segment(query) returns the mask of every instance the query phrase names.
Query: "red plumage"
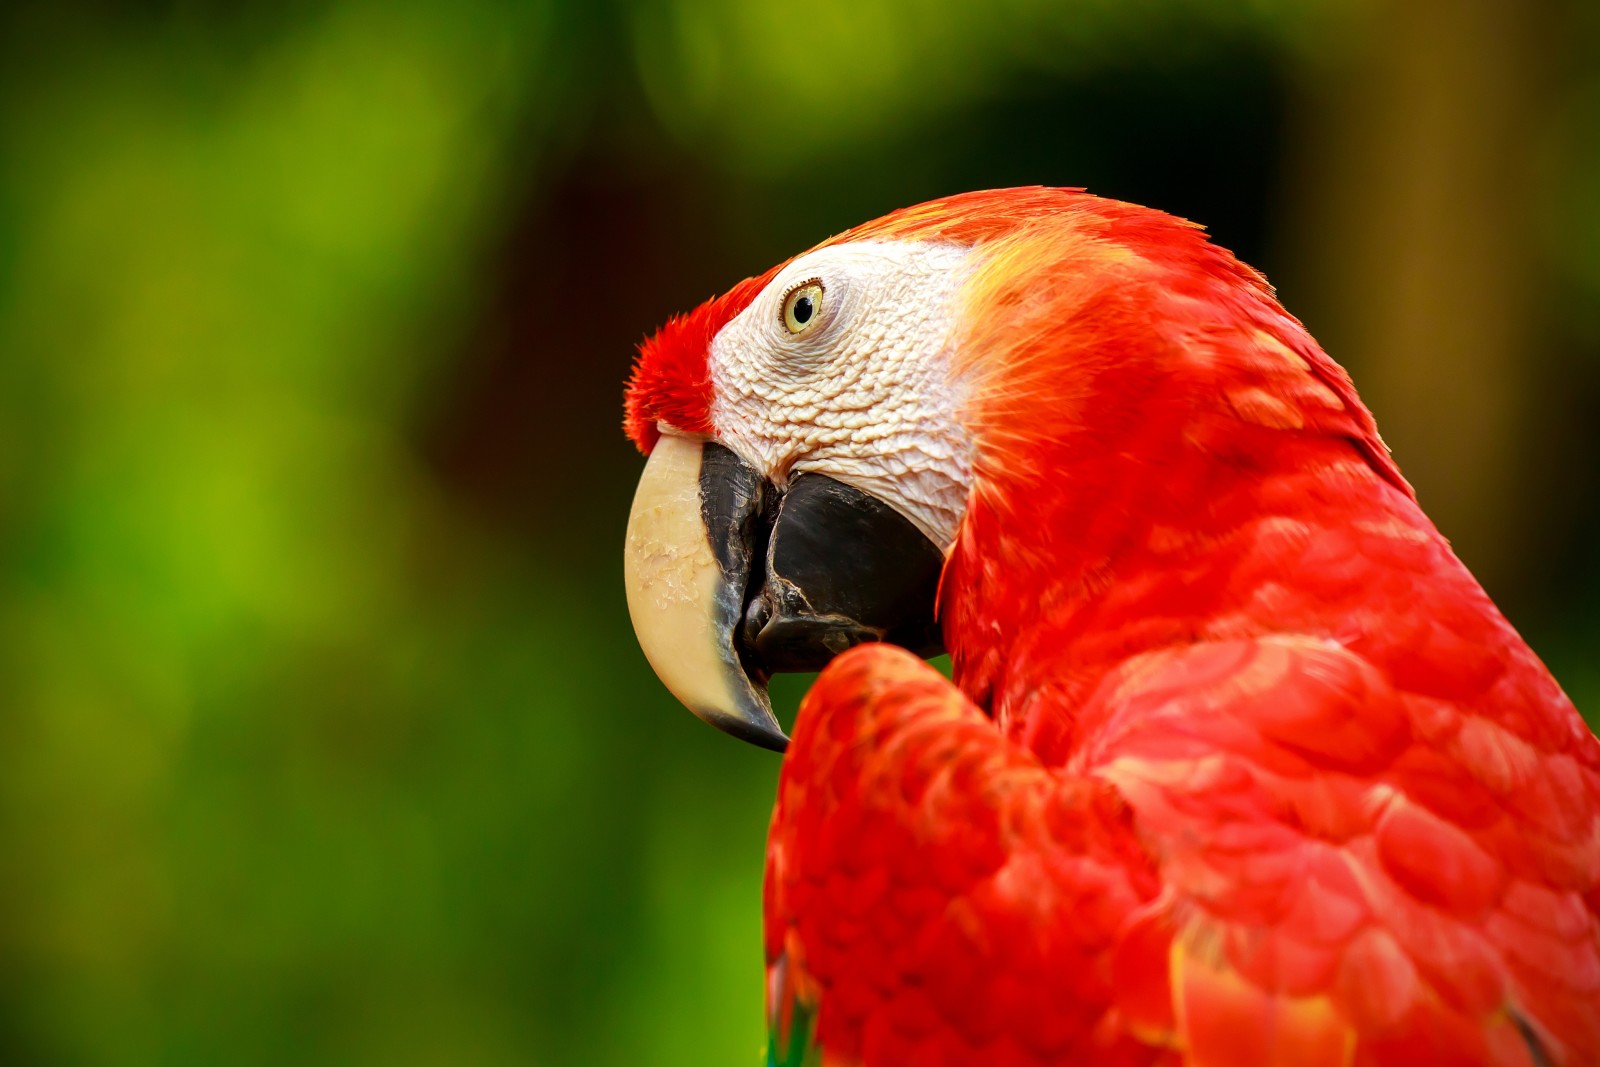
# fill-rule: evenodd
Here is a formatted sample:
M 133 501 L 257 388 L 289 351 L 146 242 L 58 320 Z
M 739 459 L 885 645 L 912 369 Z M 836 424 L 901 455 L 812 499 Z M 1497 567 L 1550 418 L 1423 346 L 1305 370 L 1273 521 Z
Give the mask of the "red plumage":
M 975 442 L 974 489 L 941 583 L 939 609 L 956 683 L 890 646 L 861 646 L 832 662 L 803 703 L 782 772 L 766 881 L 766 942 L 775 1019 L 808 1008 L 827 1064 L 1600 1064 L 1600 748 L 1558 686 L 1423 515 L 1345 374 L 1278 304 L 1264 281 L 1189 225 L 1156 212 L 1063 190 L 1013 190 L 954 198 L 895 214 L 835 239 L 939 239 L 984 246 L 955 358 L 972 387 L 963 419 Z
M 711 406 L 714 392 L 708 365 L 708 349 L 717 332 L 739 313 L 781 268 L 781 264 L 759 276 L 745 279 L 726 293 L 675 319 L 642 344 L 624 395 L 624 431 L 641 451 L 649 454 L 659 436 L 658 424 L 664 421 L 684 432 L 711 435 Z

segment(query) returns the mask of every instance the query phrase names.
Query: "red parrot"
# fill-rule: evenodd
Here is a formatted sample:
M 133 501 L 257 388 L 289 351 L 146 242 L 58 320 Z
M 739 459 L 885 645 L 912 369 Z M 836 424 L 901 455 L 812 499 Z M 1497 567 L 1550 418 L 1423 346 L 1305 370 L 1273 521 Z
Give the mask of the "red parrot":
M 1346 374 L 1281 306 L 1263 278 L 1179 218 L 1072 190 L 1032 188 L 969 193 L 905 209 L 842 234 L 672 321 L 643 345 L 626 394 L 626 431 L 649 456 L 630 518 L 625 556 L 630 608 L 643 650 L 668 688 L 705 721 L 785 754 L 766 858 L 765 930 L 771 1063 L 919 1067 L 1146 1064 L 1241 1065 L 1600 1064 L 1600 747 L 1558 685 L 1422 513 Z M 765 695 L 771 673 L 823 668 L 785 739 Z M 953 682 L 917 657 L 948 649 Z

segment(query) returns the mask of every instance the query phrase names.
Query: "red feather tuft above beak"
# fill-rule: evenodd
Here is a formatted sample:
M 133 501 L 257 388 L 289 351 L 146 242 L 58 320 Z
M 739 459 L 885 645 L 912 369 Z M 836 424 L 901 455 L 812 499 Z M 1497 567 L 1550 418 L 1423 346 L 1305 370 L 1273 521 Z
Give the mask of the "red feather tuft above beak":
M 673 319 L 642 343 L 626 390 L 624 430 L 641 452 L 649 454 L 659 437 L 658 424 L 663 422 L 685 433 L 710 437 L 713 432 L 710 413 L 714 390 L 708 367 L 708 353 L 713 338 L 732 318 L 741 312 L 784 265 L 780 264 L 765 273 L 739 283 L 723 295 Z

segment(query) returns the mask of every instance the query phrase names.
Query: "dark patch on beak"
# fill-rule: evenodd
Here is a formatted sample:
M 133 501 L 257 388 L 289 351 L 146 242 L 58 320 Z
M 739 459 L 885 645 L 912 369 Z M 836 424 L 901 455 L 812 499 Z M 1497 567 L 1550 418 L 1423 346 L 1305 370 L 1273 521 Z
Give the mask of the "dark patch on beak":
M 866 641 L 890 641 L 927 657 L 943 650 L 933 611 L 944 556 L 908 519 L 877 498 L 825 475 L 800 473 L 781 494 L 723 445 L 664 436 L 646 466 L 630 517 L 626 558 L 630 612 L 642 647 L 664 683 L 696 714 L 718 728 L 760 746 L 782 751 L 787 740 L 772 715 L 765 688 L 771 674 L 819 670 L 838 653 Z
M 944 556 L 909 520 L 877 498 L 822 474 L 802 473 L 769 511 L 763 571 L 747 596 L 738 642 L 744 662 L 765 673 L 817 671 L 839 653 L 865 641 L 890 641 L 926 656 L 940 654 L 943 642 L 932 613 Z

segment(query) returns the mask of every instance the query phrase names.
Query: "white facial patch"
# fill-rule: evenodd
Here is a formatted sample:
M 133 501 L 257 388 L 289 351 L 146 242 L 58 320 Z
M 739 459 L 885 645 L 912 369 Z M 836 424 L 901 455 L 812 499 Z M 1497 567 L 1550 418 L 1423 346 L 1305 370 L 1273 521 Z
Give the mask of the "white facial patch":
M 959 419 L 961 387 L 952 377 L 950 351 L 960 289 L 968 277 L 970 248 L 924 242 L 860 241 L 820 249 L 789 264 L 712 342 L 709 359 L 715 397 L 711 414 L 718 439 L 780 487 L 801 471 L 824 474 L 873 495 L 896 509 L 947 552 L 961 522 L 971 481 L 971 442 Z M 814 280 L 823 287 L 814 318 L 797 334 L 784 321 L 788 294 Z

